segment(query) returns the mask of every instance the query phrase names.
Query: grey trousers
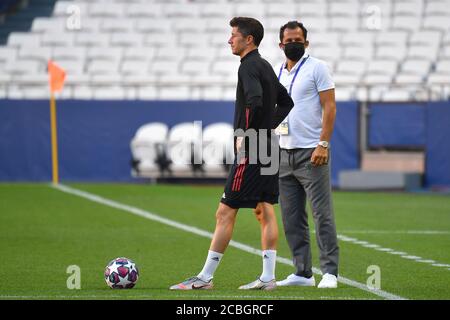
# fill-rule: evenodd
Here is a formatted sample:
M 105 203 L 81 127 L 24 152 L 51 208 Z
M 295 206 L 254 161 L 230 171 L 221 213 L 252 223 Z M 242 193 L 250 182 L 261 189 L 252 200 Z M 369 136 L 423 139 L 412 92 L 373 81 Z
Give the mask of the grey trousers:
M 282 149 L 279 174 L 280 202 L 285 235 L 291 251 L 297 275 L 310 278 L 312 274 L 312 260 L 306 201 L 310 201 L 314 220 L 317 243 L 320 253 L 320 267 L 322 272 L 338 275 L 339 250 L 335 225 L 332 201 L 329 164 L 317 167 L 311 165 L 310 160 L 314 149 L 302 149 L 286 150 Z

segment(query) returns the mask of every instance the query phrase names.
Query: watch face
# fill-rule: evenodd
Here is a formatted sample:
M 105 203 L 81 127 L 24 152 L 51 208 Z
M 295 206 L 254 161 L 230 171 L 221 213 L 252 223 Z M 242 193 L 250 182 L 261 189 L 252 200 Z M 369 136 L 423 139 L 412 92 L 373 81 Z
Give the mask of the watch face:
M 329 147 L 328 146 L 328 142 L 326 141 L 320 141 L 319 144 L 320 145 L 325 148 Z

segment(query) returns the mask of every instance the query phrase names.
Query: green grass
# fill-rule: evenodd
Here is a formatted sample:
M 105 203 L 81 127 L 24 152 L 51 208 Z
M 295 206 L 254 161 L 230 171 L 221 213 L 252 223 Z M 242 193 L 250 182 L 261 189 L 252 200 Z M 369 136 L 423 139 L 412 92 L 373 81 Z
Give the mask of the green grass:
M 316 288 L 280 288 L 271 292 L 241 292 L 237 287 L 256 278 L 261 270 L 261 257 L 230 247 L 227 251 L 215 276 L 215 289 L 211 291 L 173 292 L 168 290 L 169 286 L 197 273 L 203 265 L 210 240 L 193 234 L 116 209 L 56 190 L 45 184 L 0 184 L 0 254 L 9 267 L 5 272 L 0 290 L 0 299 L 214 299 L 257 298 L 268 299 L 381 299 L 381 297 L 354 287 L 342 284 L 335 290 L 320 290 Z M 335 192 L 333 196 L 338 233 L 443 264 L 450 264 L 450 197 L 420 194 L 355 193 Z M 365 284 L 368 277 L 367 266 L 378 265 L 381 270 L 381 290 L 410 299 L 450 299 L 450 269 L 410 260 L 345 241 L 340 241 L 341 258 L 339 275 Z M 140 208 L 170 219 L 212 232 L 215 224 L 215 213 L 222 191 L 222 187 L 208 187 L 148 185 L 74 184 L 70 186 L 119 202 Z M 125 256 L 134 259 L 140 268 L 141 277 L 133 290 L 110 290 L 103 280 L 103 270 L 108 261 L 119 256 Z M 259 225 L 249 209 L 239 213 L 233 239 L 256 248 L 260 247 Z M 81 290 L 69 290 L 66 286 L 67 275 L 66 268 L 70 265 L 78 265 L 81 269 Z M 278 255 L 286 258 L 290 256 L 279 219 L 280 235 Z M 292 266 L 277 264 L 276 276 L 280 279 L 294 271 Z M 437 234 L 407 234 L 408 230 L 426 230 L 443 231 Z M 318 266 L 318 253 L 314 237 L 312 241 L 314 265 Z

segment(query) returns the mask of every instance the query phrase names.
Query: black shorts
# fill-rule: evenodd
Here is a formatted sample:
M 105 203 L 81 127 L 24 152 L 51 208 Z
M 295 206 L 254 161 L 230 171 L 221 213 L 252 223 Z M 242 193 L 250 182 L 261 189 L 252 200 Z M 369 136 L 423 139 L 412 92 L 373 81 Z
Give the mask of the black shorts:
M 261 175 L 261 164 L 247 164 L 248 161 L 243 164 L 238 164 L 234 163 L 230 171 L 225 187 L 221 202 L 234 209 L 243 208 L 255 208 L 259 202 L 266 202 L 272 204 L 278 203 L 279 191 L 278 172 L 273 175 Z

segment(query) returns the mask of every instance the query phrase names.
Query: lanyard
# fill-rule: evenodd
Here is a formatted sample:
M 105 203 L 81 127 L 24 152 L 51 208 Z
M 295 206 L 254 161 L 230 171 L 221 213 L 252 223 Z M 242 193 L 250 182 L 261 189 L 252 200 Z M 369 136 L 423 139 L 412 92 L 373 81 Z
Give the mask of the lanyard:
M 289 88 L 289 96 L 291 96 L 292 92 L 293 85 L 297 76 L 298 73 L 301 68 L 306 61 L 309 57 L 308 55 L 307 57 L 305 57 L 297 69 L 295 73 Z M 280 80 L 283 69 L 285 66 L 285 64 L 282 64 L 279 72 L 278 79 L 279 80 Z

